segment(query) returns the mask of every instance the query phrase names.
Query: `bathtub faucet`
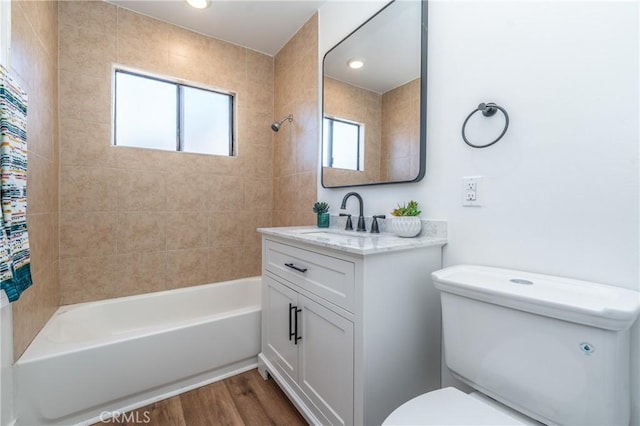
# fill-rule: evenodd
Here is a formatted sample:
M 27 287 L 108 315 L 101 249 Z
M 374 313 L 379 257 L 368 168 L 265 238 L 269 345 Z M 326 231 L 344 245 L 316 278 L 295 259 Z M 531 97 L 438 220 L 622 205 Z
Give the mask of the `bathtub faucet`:
M 363 213 L 363 200 L 361 196 L 356 192 L 348 192 L 344 197 L 341 205 L 341 209 L 345 209 L 347 200 L 352 196 L 354 196 L 358 199 L 359 203 L 359 216 L 358 220 L 357 231 L 362 232 L 366 232 L 366 228 Z

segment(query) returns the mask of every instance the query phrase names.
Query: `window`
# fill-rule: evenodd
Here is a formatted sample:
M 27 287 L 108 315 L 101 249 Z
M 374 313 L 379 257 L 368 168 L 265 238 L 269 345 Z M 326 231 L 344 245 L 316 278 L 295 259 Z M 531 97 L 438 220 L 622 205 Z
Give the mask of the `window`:
M 151 148 L 164 150 L 233 156 L 233 95 L 214 91 L 119 69 L 115 69 L 115 79 L 114 144 L 120 146 Z
M 363 125 L 345 120 L 329 117 L 325 117 L 323 121 L 323 166 L 360 171 L 364 169 L 363 164 L 363 146 L 362 142 L 364 139 Z

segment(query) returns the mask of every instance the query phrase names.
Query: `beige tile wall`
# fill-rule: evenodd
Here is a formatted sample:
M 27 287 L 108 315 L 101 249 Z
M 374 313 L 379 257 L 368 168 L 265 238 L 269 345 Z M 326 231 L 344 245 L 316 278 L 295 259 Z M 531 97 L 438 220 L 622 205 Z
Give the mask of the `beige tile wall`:
M 324 78 L 323 83 L 324 103 L 324 114 L 364 124 L 365 141 L 364 154 L 364 170 L 357 171 L 333 168 L 323 168 L 323 183 L 328 186 L 353 185 L 380 181 L 381 159 L 381 133 L 382 111 L 382 96 L 378 93 L 361 88 L 330 78 Z
M 272 225 L 274 190 L 273 159 L 273 137 L 270 126 L 274 116 L 274 58 L 242 47 L 210 38 L 137 14 L 104 2 L 59 2 L 60 134 L 60 269 L 61 304 L 66 304 L 182 287 L 257 275 L 260 271 L 260 238 L 254 228 Z M 112 62 L 236 92 L 237 120 L 237 157 L 222 157 L 111 146 L 111 102 Z M 306 165 L 300 172 L 311 171 Z
M 364 172 L 327 168 L 323 169 L 323 183 L 328 186 L 350 185 L 373 182 L 410 180 L 416 177 L 419 169 L 420 89 L 420 82 L 419 78 L 380 95 L 333 79 L 324 78 L 324 107 L 327 114 L 365 123 L 366 140 L 365 153 L 365 168 Z
M 11 9 L 12 34 L 11 47 L 11 70 L 28 94 L 27 140 L 28 146 L 28 199 L 27 220 L 30 242 L 33 285 L 13 304 L 14 344 L 14 355 L 17 359 L 56 309 L 59 303 L 58 258 L 58 115 L 57 104 L 58 94 L 57 79 L 58 57 L 57 53 L 58 39 L 57 6 L 55 2 L 36 1 L 13 1 Z
M 317 12 L 275 56 L 274 112 L 277 119 L 293 114 L 294 122 L 284 124 L 274 139 L 273 166 L 273 226 L 304 225 L 315 224 L 316 216 L 312 211 L 313 204 L 316 200 L 317 184 L 319 115 L 318 106 L 318 21 Z
M 393 181 L 414 179 L 418 174 L 420 153 L 419 149 L 420 127 L 420 78 L 412 81 L 387 92 L 382 97 L 382 155 L 383 159 L 381 173 L 383 180 Z

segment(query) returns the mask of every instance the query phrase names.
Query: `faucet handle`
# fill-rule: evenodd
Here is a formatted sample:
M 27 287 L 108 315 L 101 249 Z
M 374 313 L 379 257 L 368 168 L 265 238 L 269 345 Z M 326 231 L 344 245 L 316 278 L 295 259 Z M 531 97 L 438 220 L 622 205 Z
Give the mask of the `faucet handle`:
M 339 216 L 346 216 L 347 218 L 346 223 L 345 230 L 353 230 L 353 226 L 351 218 L 351 214 L 344 213 L 340 213 Z
M 384 219 L 387 217 L 384 215 L 374 215 L 373 217 L 372 224 L 371 233 L 380 233 L 378 224 L 377 219 Z

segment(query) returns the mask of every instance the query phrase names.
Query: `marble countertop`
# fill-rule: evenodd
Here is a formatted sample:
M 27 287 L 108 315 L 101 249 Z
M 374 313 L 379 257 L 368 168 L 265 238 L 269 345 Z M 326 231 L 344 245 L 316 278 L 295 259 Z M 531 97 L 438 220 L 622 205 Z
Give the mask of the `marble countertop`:
M 446 232 L 446 222 L 423 220 L 423 230 L 419 236 L 411 238 L 403 238 L 391 233 L 385 232 L 374 234 L 367 232 L 345 231 L 336 227 L 326 228 L 318 228 L 313 226 L 299 227 L 288 227 L 258 228 L 259 233 L 305 243 L 359 255 L 368 255 L 392 251 L 398 251 L 433 246 L 442 246 L 447 243 Z

